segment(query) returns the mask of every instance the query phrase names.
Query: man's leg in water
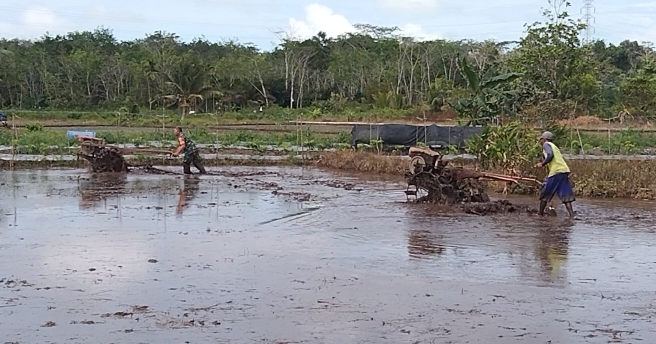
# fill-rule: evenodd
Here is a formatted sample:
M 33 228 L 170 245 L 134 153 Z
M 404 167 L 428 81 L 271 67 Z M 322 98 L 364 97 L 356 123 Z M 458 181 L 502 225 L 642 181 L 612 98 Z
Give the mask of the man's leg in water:
M 565 206 L 567 210 L 568 214 L 570 218 L 574 218 L 574 213 L 572 204 L 575 200 L 575 195 L 570 181 L 569 180 L 569 173 L 563 173 L 558 179 L 558 183 L 557 192 L 560 199 Z
M 540 206 L 538 214 L 541 216 L 544 216 L 544 212 L 546 208 L 548 202 L 550 202 L 556 192 L 556 184 L 554 179 L 555 175 L 550 177 L 548 177 L 542 187 L 539 198 L 540 200 Z
M 200 174 L 205 174 L 207 173 L 202 163 L 202 161 L 201 157 L 197 154 L 196 154 L 193 160 L 193 165 L 199 170 Z
M 573 209 L 572 202 L 568 202 L 564 203 L 567 210 L 570 218 L 574 218 L 574 213 Z
M 186 174 L 192 174 L 191 171 L 191 167 L 192 161 L 191 157 L 187 154 L 185 154 L 183 160 L 183 173 Z

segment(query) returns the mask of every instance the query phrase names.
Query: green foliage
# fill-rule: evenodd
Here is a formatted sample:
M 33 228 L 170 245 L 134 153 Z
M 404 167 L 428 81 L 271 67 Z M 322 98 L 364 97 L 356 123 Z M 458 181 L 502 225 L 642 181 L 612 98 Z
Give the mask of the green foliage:
M 601 83 L 598 78 L 597 70 L 599 62 L 592 57 L 590 46 L 582 44 L 579 37 L 585 28 L 583 23 L 571 19 L 567 11 L 571 4 L 565 0 L 548 0 L 551 9 L 543 10 L 543 14 L 547 20 L 545 23 L 538 22 L 527 26 L 526 35 L 520 40 L 520 46 L 510 59 L 510 65 L 513 70 L 524 73 L 526 77 L 522 86 L 523 97 L 525 102 L 535 105 L 553 99 L 561 101 L 572 101 L 587 110 L 594 109 L 596 105 L 602 102 L 601 95 Z
M 294 146 L 312 147 L 317 149 L 350 148 L 351 136 L 349 132 L 342 132 L 335 134 L 328 134 L 306 131 L 301 135 L 295 131 L 284 133 L 267 133 L 259 131 L 233 131 L 222 133 L 216 133 L 204 127 L 187 129 L 187 133 L 198 144 L 220 144 L 224 146 L 247 145 L 262 149 L 267 146 L 277 146 L 284 149 L 295 151 Z M 539 130 L 549 130 L 555 134 L 557 144 L 563 152 L 581 153 L 581 147 L 586 154 L 649 154 L 651 147 L 656 147 L 656 133 L 629 129 L 620 132 L 606 133 L 580 133 L 580 138 L 576 131 L 553 124 L 549 124 Z M 0 130 L 0 146 L 14 146 L 20 154 L 42 154 L 46 151 L 50 154 L 70 154 L 74 148 L 67 140 L 64 130 L 45 129 L 41 131 L 29 131 L 25 129 L 17 130 Z M 146 130 L 138 131 L 97 131 L 97 137 L 103 137 L 109 144 L 137 144 L 150 147 L 155 142 L 172 149 L 176 144 L 172 133 L 168 130 Z M 492 155 L 488 149 L 496 149 L 497 153 L 503 148 L 503 143 L 509 139 L 497 140 L 491 133 L 498 135 L 507 129 L 497 129 L 490 127 L 482 138 L 473 138 L 467 151 L 473 154 L 480 155 L 482 164 L 489 167 L 494 164 L 493 159 L 503 162 L 504 155 Z M 459 151 L 454 145 L 445 149 L 446 154 L 455 154 Z M 529 139 L 526 144 L 538 146 L 535 140 Z M 480 149 L 482 142 L 493 148 Z M 517 149 L 507 151 L 506 157 L 513 154 Z M 371 142 L 375 148 L 381 148 L 377 142 Z M 532 137 L 537 138 L 539 132 L 534 132 Z M 421 141 L 418 145 L 424 145 Z
M 653 118 L 656 114 L 656 63 L 651 63 L 644 69 L 638 71 L 638 73 L 623 80 L 620 86 L 620 96 L 629 113 Z
M 570 145 L 569 138 L 571 137 L 571 133 L 570 129 L 566 127 L 553 122 L 548 122 L 542 129 L 542 131 L 547 131 L 551 132 L 554 136 L 553 143 L 560 147 L 566 147 Z
M 66 152 L 65 148 L 69 146 L 65 133 L 49 130 L 38 130 L 34 131 L 26 130 L 21 130 L 16 132 L 12 130 L 0 130 L 0 145 L 8 146 L 12 146 L 17 149 L 16 153 L 25 154 L 43 154 L 43 152 L 53 149 L 58 152 Z
M 504 90 L 503 87 L 522 76 L 518 73 L 508 73 L 495 76 L 496 68 L 490 68 L 482 78 L 477 75 L 473 68 L 468 63 L 465 57 L 458 59 L 458 65 L 463 76 L 467 81 L 470 93 L 470 97 L 459 100 L 452 105 L 458 113 L 460 119 L 467 121 L 465 125 L 473 125 L 486 124 L 494 118 L 502 114 L 507 114 L 514 115 L 517 109 L 512 105 L 517 92 L 510 90 Z
M 220 144 L 226 146 L 238 145 L 247 147 L 263 153 L 267 146 L 275 146 L 292 150 L 291 146 L 302 146 L 306 148 L 327 149 L 341 147 L 349 147 L 351 139 L 349 133 L 341 133 L 333 135 L 322 135 L 309 131 L 304 131 L 300 136 L 295 133 L 265 133 L 254 131 L 240 131 L 218 134 L 211 132 L 205 128 L 187 129 L 187 133 L 197 144 Z M 10 130 L 0 130 L 0 145 L 14 146 L 21 154 L 72 153 L 70 145 L 66 138 L 65 131 L 57 131 L 51 130 L 37 131 L 19 130 L 15 132 Z M 101 131 L 96 133 L 98 137 L 104 138 L 108 144 L 133 144 L 137 146 L 150 146 L 154 143 L 161 144 L 165 147 L 172 148 L 176 146 L 175 138 L 171 132 L 153 131 Z
M 35 124 L 28 124 L 26 127 L 26 129 L 30 132 L 38 132 L 43 131 L 43 127 L 42 125 L 38 123 L 33 123 Z
M 449 145 L 446 149 L 446 154 L 455 155 L 459 154 L 460 153 L 459 148 L 455 145 Z
M 591 133 L 581 134 L 581 139 L 586 154 L 594 153 L 611 154 L 645 154 L 644 150 L 656 147 L 656 134 L 651 132 L 647 132 L 631 129 L 630 129 L 609 135 L 606 133 Z M 575 143 L 573 148 L 577 148 Z M 579 152 L 577 149 L 575 152 Z
M 418 112 L 457 112 L 462 121 L 485 125 L 492 116 L 519 114 L 520 118 L 535 122 L 541 120 L 548 109 L 550 120 L 568 116 L 573 110 L 612 118 L 625 109 L 632 115 L 650 117 L 656 115 L 654 68 L 654 50 L 650 45 L 629 41 L 614 45 L 599 41 L 584 44 L 579 37 L 585 26 L 567 13 L 570 4 L 563 0 L 548 0 L 551 9 L 544 11 L 545 21 L 528 25 L 516 48 L 510 49 L 508 42 L 461 40 L 417 41 L 400 37 L 399 28 L 357 24 L 355 32 L 331 39 L 321 32 L 306 40 L 284 40 L 271 51 L 262 51 L 249 44 L 232 41 L 216 43 L 201 39 L 184 42 L 175 34 L 154 32 L 139 40 L 120 43 L 108 28 L 54 36 L 47 34 L 35 41 L 0 40 L 0 108 L 40 110 L 38 121 L 45 123 L 54 110 L 72 110 L 64 115 L 70 120 L 86 120 L 91 116 L 125 126 L 164 124 L 152 114 L 167 114 L 169 125 L 180 115 L 193 124 L 191 112 L 216 114 L 215 121 L 286 121 L 298 118 L 364 120 L 404 117 L 415 118 Z
M 476 156 L 480 165 L 484 169 L 500 169 L 514 175 L 525 175 L 533 171 L 533 166 L 539 159 L 541 150 L 536 133 L 518 121 L 514 121 L 498 126 L 489 126 L 485 128 L 482 135 L 470 139 L 468 143 L 467 152 Z

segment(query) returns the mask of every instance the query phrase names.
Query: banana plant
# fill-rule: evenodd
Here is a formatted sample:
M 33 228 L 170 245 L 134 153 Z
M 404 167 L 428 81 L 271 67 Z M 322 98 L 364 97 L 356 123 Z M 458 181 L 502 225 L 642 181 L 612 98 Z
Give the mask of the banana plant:
M 458 67 L 463 77 L 467 82 L 470 93 L 470 97 L 458 101 L 454 104 L 449 103 L 457 112 L 461 121 L 464 119 L 467 120 L 466 126 L 479 124 L 484 125 L 490 120 L 499 115 L 504 113 L 514 115 L 517 111 L 517 107 L 513 101 L 518 93 L 514 90 L 507 90 L 504 86 L 521 77 L 522 73 L 515 73 L 497 74 L 496 68 L 490 68 L 481 78 L 467 62 L 466 58 L 460 57 L 458 60 Z

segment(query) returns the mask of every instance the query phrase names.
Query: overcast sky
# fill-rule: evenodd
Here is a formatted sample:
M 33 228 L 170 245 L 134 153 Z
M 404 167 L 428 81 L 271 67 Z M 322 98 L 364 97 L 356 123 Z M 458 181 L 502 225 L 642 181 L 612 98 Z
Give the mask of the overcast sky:
M 399 26 L 409 35 L 421 38 L 476 39 L 515 40 L 522 36 L 525 23 L 541 20 L 540 8 L 548 6 L 547 0 L 457 0 L 337 0 L 318 2 L 298 0 L 190 0 L 184 1 L 162 0 L 52 0 L 48 1 L 18 0 L 1 0 L 0 5 L 0 36 L 7 38 L 37 38 L 46 33 L 59 34 L 77 30 L 92 30 L 100 26 L 109 27 L 120 41 L 139 38 L 158 30 L 175 33 L 185 40 L 203 36 L 212 41 L 231 39 L 253 43 L 263 49 L 270 49 L 278 40 L 273 32 L 281 31 L 290 32 L 299 37 L 309 37 L 324 30 L 330 36 L 335 36 L 352 30 L 352 24 L 366 23 L 381 26 Z M 617 43 L 625 39 L 656 42 L 656 0 L 613 1 L 609 0 L 593 0 L 595 11 L 595 37 Z M 584 0 L 573 1 L 569 13 L 580 19 Z

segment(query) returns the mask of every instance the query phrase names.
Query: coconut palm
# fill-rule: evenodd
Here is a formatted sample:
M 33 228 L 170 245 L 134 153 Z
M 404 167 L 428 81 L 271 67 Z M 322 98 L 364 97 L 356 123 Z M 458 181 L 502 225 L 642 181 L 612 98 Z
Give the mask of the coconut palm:
M 169 71 L 157 70 L 157 73 L 163 77 L 166 85 L 170 88 L 169 93 L 162 97 L 169 102 L 168 106 L 177 106 L 181 111 L 181 121 L 183 121 L 186 114 L 197 107 L 199 103 L 207 98 L 219 97 L 223 94 L 218 90 L 212 87 L 207 84 L 207 75 L 211 71 L 211 67 L 201 62 L 195 54 L 189 54 L 182 57 Z

